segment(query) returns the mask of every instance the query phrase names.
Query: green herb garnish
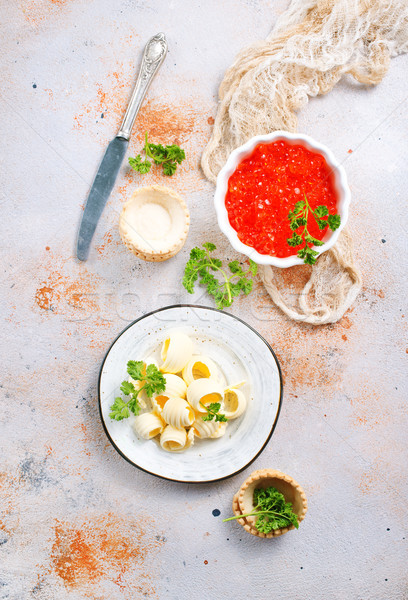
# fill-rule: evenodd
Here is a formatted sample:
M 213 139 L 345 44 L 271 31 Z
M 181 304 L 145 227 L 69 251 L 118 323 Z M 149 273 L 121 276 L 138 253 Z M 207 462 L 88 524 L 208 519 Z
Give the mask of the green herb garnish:
M 304 241 L 304 246 L 297 251 L 297 256 L 303 259 L 306 264 L 314 264 L 319 253 L 311 248 L 309 244 L 316 246 L 322 246 L 324 242 L 315 238 L 309 234 L 307 227 L 310 213 L 312 214 L 320 230 L 323 230 L 327 225 L 334 232 L 340 225 L 340 215 L 336 214 L 334 215 L 330 214 L 327 206 L 323 205 L 317 206 L 313 211 L 304 193 L 304 200 L 297 201 L 293 210 L 288 213 L 288 218 L 290 222 L 290 227 L 293 232 L 292 237 L 287 239 L 288 244 L 293 247 L 300 246 Z M 299 234 L 297 231 L 299 227 L 304 227 Z
M 297 515 L 293 512 L 291 503 L 285 501 L 283 494 L 273 487 L 255 488 L 253 498 L 254 509 L 249 513 L 235 516 L 223 520 L 223 522 L 230 521 L 236 519 L 254 516 L 258 517 L 255 523 L 256 530 L 266 534 L 274 530 L 284 528 L 293 525 L 298 528 L 299 524 Z
M 140 154 L 135 157 L 136 158 L 129 157 L 128 162 L 132 169 L 142 174 L 145 174 L 149 172 L 151 167 L 151 162 L 146 159 L 143 161 L 141 156 Z
M 165 390 L 166 381 L 163 375 L 154 364 L 147 365 L 142 361 L 131 361 L 127 362 L 127 371 L 131 378 L 142 383 L 142 384 L 137 390 L 133 383 L 126 380 L 122 382 L 120 389 L 125 396 L 130 396 L 126 402 L 121 396 L 115 398 L 114 402 L 110 408 L 110 418 L 119 421 L 129 417 L 131 411 L 134 415 L 138 415 L 140 411 L 140 406 L 138 397 L 143 389 L 149 398 L 155 393 L 159 393 Z
M 200 405 L 206 409 L 207 413 L 206 415 L 202 417 L 202 421 L 212 421 L 215 417 L 215 422 L 227 422 L 228 420 L 225 415 L 226 414 L 219 413 L 221 407 L 221 403 L 211 403 L 207 406 L 200 401 Z
M 147 159 L 151 157 L 156 165 L 162 165 L 164 175 L 171 176 L 177 171 L 177 165 L 181 163 L 185 158 L 185 151 L 175 144 L 163 146 L 162 144 L 155 144 L 148 142 L 148 134 L 146 131 L 145 138 L 145 142 L 144 151 L 146 156 L 144 161 L 140 153 L 135 158 L 129 157 L 128 161 L 131 168 L 140 173 L 143 174 L 150 172 L 152 162 Z
M 245 272 L 237 260 L 230 262 L 228 265 L 230 273 L 223 269 L 222 260 L 210 256 L 210 253 L 217 249 L 213 243 L 204 243 L 202 248 L 196 247 L 191 250 L 190 254 L 190 258 L 186 265 L 182 284 L 191 295 L 194 291 L 194 285 L 198 278 L 200 278 L 199 283 L 207 288 L 207 292 L 214 298 L 217 308 L 220 309 L 231 306 L 234 297 L 239 296 L 242 291 L 247 296 L 253 288 L 253 281 L 252 277 L 256 275 L 257 271 L 257 265 L 253 261 L 249 259 L 249 269 Z M 222 275 L 223 281 L 220 282 L 215 276 L 213 271 Z

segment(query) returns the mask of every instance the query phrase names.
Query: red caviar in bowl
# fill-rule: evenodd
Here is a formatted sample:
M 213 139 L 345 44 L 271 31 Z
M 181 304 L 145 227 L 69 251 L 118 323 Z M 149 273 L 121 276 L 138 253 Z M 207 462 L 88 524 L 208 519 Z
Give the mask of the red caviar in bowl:
M 299 200 L 303 200 L 305 195 L 312 209 L 320 205 L 326 205 L 330 214 L 337 214 L 337 195 L 332 171 L 323 155 L 316 151 L 310 150 L 298 143 L 291 144 L 284 140 L 278 140 L 271 143 L 262 143 L 255 147 L 252 153 L 240 162 L 229 179 L 225 203 L 230 224 L 237 233 L 241 242 L 255 249 L 261 254 L 284 258 L 296 254 L 296 250 L 286 242 L 293 235 L 289 225 L 288 214 Z M 309 234 L 321 241 L 327 233 L 327 227 L 321 231 L 312 217 L 308 223 Z

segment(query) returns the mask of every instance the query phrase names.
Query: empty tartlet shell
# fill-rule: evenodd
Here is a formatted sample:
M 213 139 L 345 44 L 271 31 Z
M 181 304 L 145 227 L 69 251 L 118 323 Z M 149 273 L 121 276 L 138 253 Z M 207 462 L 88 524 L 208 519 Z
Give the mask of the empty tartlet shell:
M 154 262 L 161 262 L 173 257 L 181 250 L 185 243 L 188 234 L 190 222 L 190 217 L 188 209 L 182 197 L 172 189 L 164 186 L 154 185 L 139 188 L 133 193 L 131 198 L 123 205 L 122 211 L 119 220 L 119 231 L 121 239 L 125 245 L 136 257 L 145 261 Z M 178 239 L 167 248 L 159 251 L 148 250 L 144 247 L 139 246 L 134 239 L 130 236 L 128 224 L 126 218 L 126 212 L 133 202 L 134 203 L 140 195 L 150 193 L 161 195 L 163 199 L 167 197 L 172 201 L 176 201 L 183 219 L 183 224 Z
M 273 486 L 284 495 L 286 501 L 291 502 L 293 511 L 297 514 L 299 523 L 304 519 L 307 511 L 307 500 L 304 492 L 301 486 L 291 477 L 279 471 L 270 469 L 262 469 L 253 472 L 244 482 L 238 491 L 234 496 L 232 505 L 233 511 L 236 516 L 249 513 L 253 508 L 253 493 L 255 488 Z M 267 534 L 259 532 L 255 527 L 256 517 L 245 517 L 237 520 L 244 528 L 247 532 L 259 537 L 266 538 L 278 537 L 295 528 L 292 526 L 275 530 Z

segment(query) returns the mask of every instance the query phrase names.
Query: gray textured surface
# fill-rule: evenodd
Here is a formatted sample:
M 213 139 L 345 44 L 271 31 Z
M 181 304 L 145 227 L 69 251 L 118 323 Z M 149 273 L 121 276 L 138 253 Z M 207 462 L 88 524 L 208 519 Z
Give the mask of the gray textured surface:
M 230 514 L 232 497 L 246 473 L 219 484 L 192 486 L 167 483 L 138 471 L 119 457 L 107 441 L 98 417 L 96 387 L 99 365 L 111 341 L 126 324 L 149 309 L 190 299 L 179 281 L 190 247 L 209 238 L 217 242 L 224 257 L 234 256 L 217 230 L 212 203 L 213 188 L 198 170 L 198 159 L 209 134 L 218 84 L 239 48 L 266 35 L 286 3 L 259 1 L 158 2 L 69 0 L 3 0 L 2 115 L 1 203 L 3 216 L 3 392 L 0 497 L 0 599 L 158 599 L 247 598 L 399 600 L 407 598 L 406 506 L 407 288 L 406 188 L 407 184 L 407 56 L 395 58 L 383 82 L 370 90 L 347 79 L 326 96 L 312 100 L 300 115 L 299 129 L 328 145 L 346 167 L 352 192 L 351 227 L 365 288 L 350 312 L 336 325 L 314 329 L 289 322 L 273 307 L 260 286 L 251 297 L 234 305 L 233 312 L 248 321 L 270 341 L 281 361 L 285 378 L 285 400 L 275 435 L 253 468 L 276 467 L 293 476 L 305 487 L 310 509 L 299 531 L 271 541 L 252 538 L 237 524 L 220 522 Z M 187 199 L 193 221 L 186 247 L 175 259 L 163 264 L 143 264 L 133 257 L 120 242 L 117 225 L 119 207 L 142 180 L 123 166 L 116 186 L 98 227 L 89 261 L 81 265 L 74 257 L 74 246 L 81 210 L 104 149 L 120 122 L 146 39 L 162 29 L 168 37 L 170 53 L 151 88 L 130 145 L 130 153 L 138 149 L 146 128 L 158 142 L 180 140 L 189 158 L 170 183 Z M 157 172 L 144 178 L 143 183 L 164 181 Z M 195 302 L 207 303 L 205 296 L 196 294 Z

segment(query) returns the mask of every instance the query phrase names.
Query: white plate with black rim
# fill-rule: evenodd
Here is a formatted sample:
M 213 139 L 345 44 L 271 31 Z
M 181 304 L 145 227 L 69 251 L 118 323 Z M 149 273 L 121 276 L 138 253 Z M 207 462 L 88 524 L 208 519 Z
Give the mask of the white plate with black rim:
M 174 481 L 188 483 L 212 482 L 233 476 L 249 466 L 264 449 L 271 437 L 277 422 L 281 406 L 283 391 L 281 371 L 278 361 L 271 347 L 252 327 L 233 315 L 212 308 L 190 305 L 173 305 L 147 314 L 132 323 L 118 336 L 109 349 L 102 364 L 99 379 L 99 405 L 102 422 L 109 440 L 122 457 L 135 466 L 153 475 Z M 229 421 L 225 436 L 215 439 L 196 439 L 194 445 L 182 453 L 170 453 L 163 450 L 155 440 L 143 440 L 136 435 L 132 426 L 134 416 L 118 422 L 109 418 L 110 407 L 116 396 L 120 395 L 120 383 L 127 378 L 126 366 L 129 360 L 143 360 L 150 356 L 159 356 L 162 343 L 170 329 L 178 329 L 190 336 L 194 344 L 194 354 L 206 354 L 216 362 L 226 382 L 230 384 L 245 380 L 246 384 L 242 389 L 246 395 L 248 404 L 245 413 L 237 419 Z

